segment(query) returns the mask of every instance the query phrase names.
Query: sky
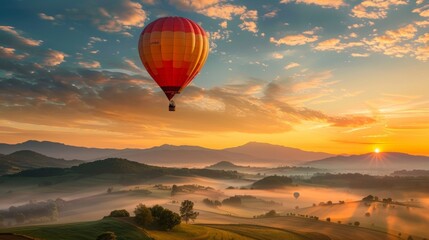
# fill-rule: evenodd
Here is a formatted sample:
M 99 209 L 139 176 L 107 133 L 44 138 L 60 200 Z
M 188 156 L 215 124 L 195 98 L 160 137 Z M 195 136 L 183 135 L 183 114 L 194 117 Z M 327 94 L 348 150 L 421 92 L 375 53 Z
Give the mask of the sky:
M 163 144 L 196 145 L 213 148 L 231 147 L 254 141 L 333 153 L 364 153 L 379 150 L 429 155 L 429 0 L 161 0 L 81 0 L 69 1 L 47 0 L 43 1 L 11 0 L 2 4 L 0 11 L 0 143 L 19 143 L 30 139 L 53 141 L 79 146 L 123 148 L 144 148 Z M 177 112 L 167 112 L 168 101 L 140 62 L 137 45 L 141 31 L 152 21 L 165 16 L 180 16 L 195 20 L 210 36 L 210 53 L 205 66 L 190 85 L 176 98 Z

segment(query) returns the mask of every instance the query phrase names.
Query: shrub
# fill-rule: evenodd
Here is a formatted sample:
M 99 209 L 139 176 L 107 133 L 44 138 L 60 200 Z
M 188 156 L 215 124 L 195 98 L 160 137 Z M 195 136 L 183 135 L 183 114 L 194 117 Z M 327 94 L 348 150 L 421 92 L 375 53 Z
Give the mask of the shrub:
M 109 217 L 130 217 L 130 213 L 126 210 L 124 209 L 120 209 L 122 210 L 114 210 L 110 213 Z
M 360 222 L 359 221 L 355 221 L 354 224 L 354 226 L 359 226 L 360 224 Z
M 157 224 L 161 230 L 166 230 L 166 231 L 170 230 L 177 225 L 179 225 L 181 222 L 181 218 L 178 214 L 171 211 L 167 209 L 164 209 L 161 213 L 160 218 L 159 216 L 159 221 L 157 221 Z

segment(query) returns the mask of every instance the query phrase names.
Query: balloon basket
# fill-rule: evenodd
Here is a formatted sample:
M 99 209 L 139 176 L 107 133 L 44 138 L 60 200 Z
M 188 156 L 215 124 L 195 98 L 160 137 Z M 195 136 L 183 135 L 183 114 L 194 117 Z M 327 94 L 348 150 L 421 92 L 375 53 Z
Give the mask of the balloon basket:
M 172 101 L 170 101 L 169 106 L 169 111 L 175 111 L 175 107 L 176 107 L 174 102 Z

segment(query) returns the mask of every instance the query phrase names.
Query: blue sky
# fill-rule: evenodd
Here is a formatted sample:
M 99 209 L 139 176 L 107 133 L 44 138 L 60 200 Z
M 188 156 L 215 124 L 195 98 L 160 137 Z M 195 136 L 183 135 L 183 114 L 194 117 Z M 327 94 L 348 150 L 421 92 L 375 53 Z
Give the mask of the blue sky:
M 109 136 L 110 140 L 102 140 L 96 146 L 149 146 L 163 143 L 184 144 L 202 144 L 206 146 L 219 147 L 241 144 L 247 140 L 265 141 L 317 150 L 324 149 L 341 152 L 333 143 L 358 152 L 381 145 L 390 151 L 402 146 L 398 140 L 405 135 L 416 141 L 428 136 L 429 127 L 424 120 L 428 116 L 429 34 L 429 2 L 422 0 L 367 0 L 363 1 L 333 0 L 274 0 L 270 1 L 190 0 L 26 1 L 22 0 L 5 2 L 0 10 L 0 120 L 4 129 L 0 133 L 1 142 L 16 142 L 31 138 L 54 140 L 68 139 L 71 144 L 92 144 L 92 140 L 82 142 L 81 138 L 90 139 Z M 175 15 L 187 17 L 197 22 L 210 34 L 211 50 L 205 66 L 193 83 L 178 99 L 179 110 L 173 119 L 164 110 L 165 100 L 140 63 L 137 50 L 137 43 L 141 30 L 153 20 L 166 15 Z M 428 154 L 426 144 L 401 147 L 410 151 Z M 320 140 L 311 140 L 313 134 L 321 134 Z M 52 127 L 57 127 L 56 131 L 46 131 Z

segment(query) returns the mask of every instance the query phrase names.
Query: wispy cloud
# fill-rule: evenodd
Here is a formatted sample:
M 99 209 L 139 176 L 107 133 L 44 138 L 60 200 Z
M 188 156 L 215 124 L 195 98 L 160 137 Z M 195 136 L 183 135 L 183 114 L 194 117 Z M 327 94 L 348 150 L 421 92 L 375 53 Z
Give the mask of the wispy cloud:
M 379 19 L 386 18 L 389 10 L 391 6 L 396 6 L 409 4 L 404 0 L 365 0 L 360 3 L 354 6 L 351 12 L 353 12 L 350 14 L 354 17 L 360 18 L 375 19 Z
M 300 3 L 310 5 L 317 5 L 326 8 L 333 8 L 337 9 L 343 6 L 344 6 L 348 5 L 342 0 L 281 0 L 280 3 L 284 3 L 284 4 L 292 2 Z

